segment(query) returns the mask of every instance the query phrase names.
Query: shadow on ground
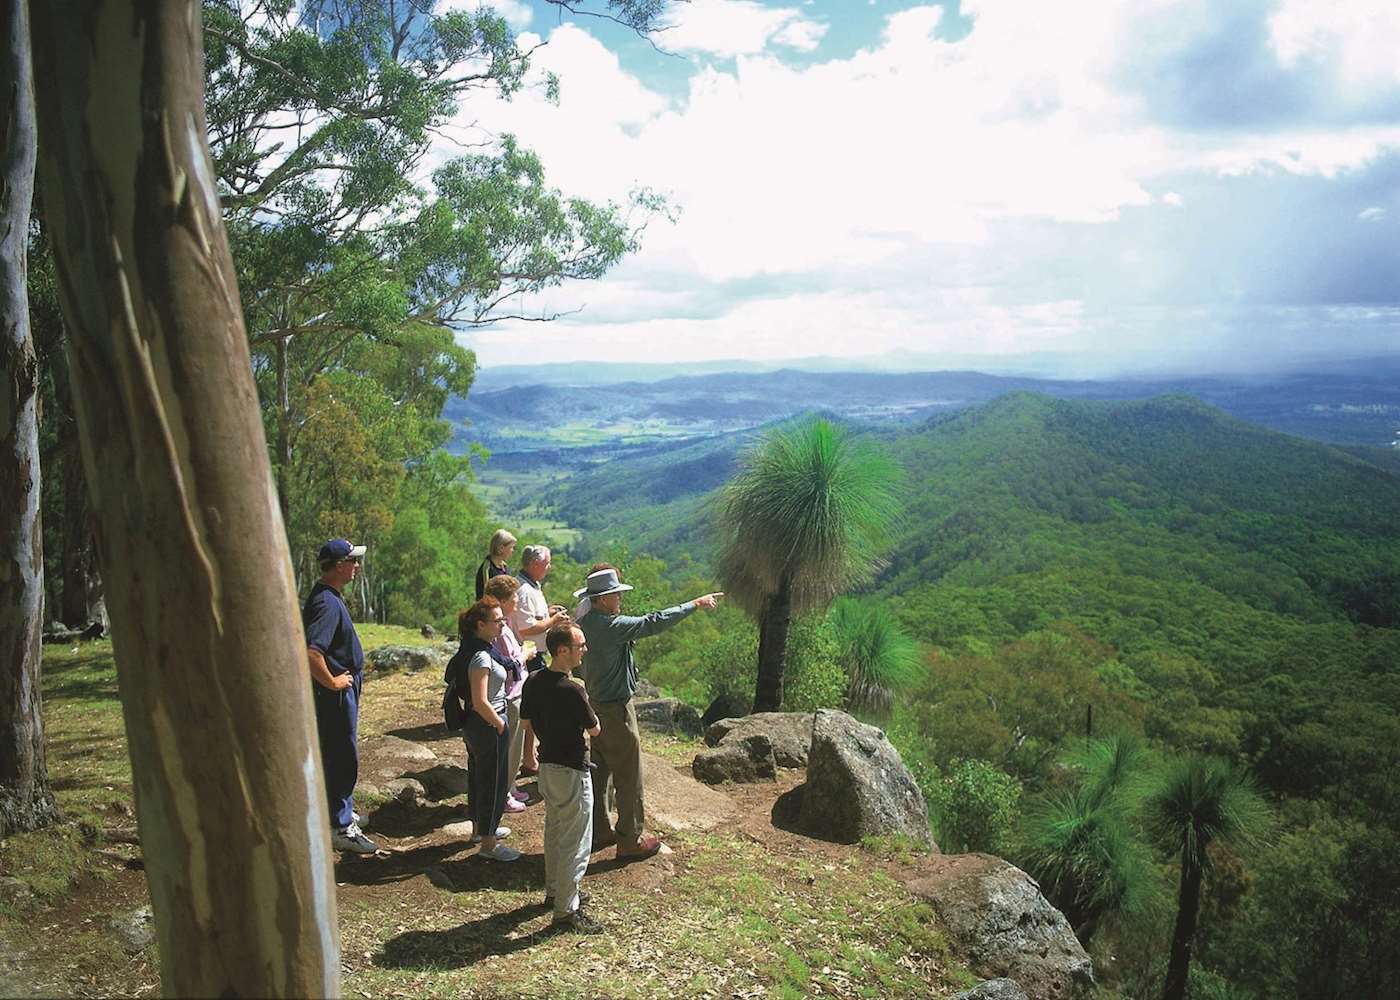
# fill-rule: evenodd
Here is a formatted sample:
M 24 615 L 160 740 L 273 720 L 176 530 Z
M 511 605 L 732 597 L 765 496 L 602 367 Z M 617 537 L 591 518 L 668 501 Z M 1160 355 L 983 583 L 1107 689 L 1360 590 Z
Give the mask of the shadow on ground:
M 541 942 L 552 932 L 547 929 L 513 938 L 510 932 L 522 924 L 540 917 L 546 912 L 541 904 L 528 904 L 509 911 L 473 920 L 451 929 L 409 931 L 388 940 L 380 953 L 373 957 L 373 963 L 379 967 L 436 970 L 468 967 L 489 957 L 513 954 Z
M 369 817 L 365 829 L 373 833 L 396 838 L 408 838 L 426 836 L 449 824 L 464 820 L 464 811 L 461 805 L 406 805 L 395 801 L 376 809 Z
M 461 734 L 447 730 L 445 726 L 439 722 L 410 727 L 399 728 L 385 731 L 385 735 L 391 736 L 417 743 L 428 743 L 454 741 L 460 744 Z

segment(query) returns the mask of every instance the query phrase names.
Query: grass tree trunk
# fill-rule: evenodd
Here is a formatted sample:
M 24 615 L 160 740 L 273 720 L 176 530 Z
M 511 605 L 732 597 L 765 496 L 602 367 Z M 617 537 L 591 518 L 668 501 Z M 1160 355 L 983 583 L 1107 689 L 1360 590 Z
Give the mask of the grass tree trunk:
M 783 702 L 787 643 L 791 624 L 792 610 L 790 581 L 784 576 L 775 592 L 766 602 L 760 623 L 759 658 L 753 712 L 779 711 Z
M 84 464 L 111 620 L 143 848 L 158 937 L 163 991 L 170 995 L 325 996 L 339 990 L 338 941 L 326 806 L 309 702 L 307 668 L 287 547 L 272 482 L 237 291 L 205 134 L 199 0 L 46 0 L 31 9 L 41 145 L 39 173 L 55 255 Z
M 1201 866 L 1187 851 L 1183 851 L 1178 908 L 1172 939 L 1164 991 L 1164 1000 L 1184 1000 L 1187 990 L 1192 943 L 1198 919 L 1203 873 Z
M 0 0 L 0 431 L 0 839 L 15 831 L 37 829 L 58 815 L 47 780 L 40 698 L 40 639 L 43 622 L 44 584 L 39 502 L 38 397 L 39 369 L 29 327 L 26 264 L 27 236 L 33 197 L 36 139 L 25 1 Z

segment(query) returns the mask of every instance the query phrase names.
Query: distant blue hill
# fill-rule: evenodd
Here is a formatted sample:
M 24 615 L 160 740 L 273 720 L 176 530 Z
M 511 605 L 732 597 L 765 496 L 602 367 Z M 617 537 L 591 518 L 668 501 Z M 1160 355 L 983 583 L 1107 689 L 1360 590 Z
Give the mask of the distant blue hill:
M 730 433 L 750 428 L 820 406 L 848 420 L 904 426 L 989 401 L 1010 392 L 1030 391 L 1060 399 L 1132 400 L 1167 394 L 1192 396 L 1256 425 L 1337 444 L 1383 446 L 1395 441 L 1400 427 L 1400 359 L 1377 359 L 1362 367 L 1329 372 L 1301 372 L 1252 377 L 1188 377 L 1169 379 L 1072 380 L 994 375 L 973 371 L 912 372 L 781 370 L 674 373 L 676 366 L 606 365 L 538 366 L 537 374 L 563 380 L 568 370 L 579 374 L 574 384 L 553 380 L 492 390 L 489 370 L 469 397 L 450 399 L 445 416 L 460 425 L 456 448 L 478 440 L 497 452 L 534 452 L 584 446 L 593 448 Z M 609 377 L 617 381 L 587 381 Z

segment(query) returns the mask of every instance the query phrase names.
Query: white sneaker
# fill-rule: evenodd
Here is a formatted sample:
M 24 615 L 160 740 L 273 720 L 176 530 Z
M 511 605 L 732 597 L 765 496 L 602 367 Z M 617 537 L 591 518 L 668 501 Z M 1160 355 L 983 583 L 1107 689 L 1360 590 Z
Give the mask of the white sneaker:
M 375 853 L 378 849 L 376 844 L 363 834 L 357 823 L 353 822 L 343 830 L 332 830 L 332 845 L 334 849 L 366 855 Z
M 501 840 L 508 838 L 512 833 L 511 827 L 505 826 L 498 826 L 496 832 L 496 839 Z M 478 843 L 483 838 L 474 832 L 469 839 L 469 843 Z
M 482 857 L 503 862 L 512 862 L 518 860 L 521 856 L 520 851 L 503 844 L 497 843 L 491 850 L 482 849 L 478 854 Z

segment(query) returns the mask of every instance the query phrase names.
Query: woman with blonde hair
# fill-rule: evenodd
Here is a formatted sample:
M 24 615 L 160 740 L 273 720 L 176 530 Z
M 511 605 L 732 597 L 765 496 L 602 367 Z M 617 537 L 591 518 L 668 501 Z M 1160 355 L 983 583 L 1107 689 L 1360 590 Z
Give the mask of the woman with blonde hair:
M 511 574 L 507 564 L 513 552 L 517 541 L 516 536 L 503 528 L 495 531 L 490 540 L 488 554 L 477 570 L 475 581 L 475 599 L 479 601 L 484 596 L 487 581 L 495 577 Z

